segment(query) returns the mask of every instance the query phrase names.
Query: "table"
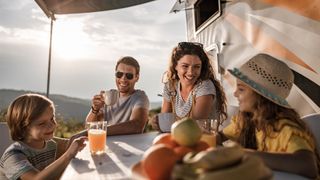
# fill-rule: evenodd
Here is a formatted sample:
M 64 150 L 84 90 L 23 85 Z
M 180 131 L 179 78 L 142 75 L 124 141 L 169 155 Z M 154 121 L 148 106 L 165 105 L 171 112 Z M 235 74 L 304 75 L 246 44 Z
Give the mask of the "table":
M 143 154 L 150 146 L 154 137 L 158 135 L 158 132 L 151 132 L 151 133 L 128 135 L 114 136 L 107 136 L 107 143 L 108 149 L 106 154 L 100 155 L 90 155 L 88 144 L 81 152 L 80 151 L 74 159 L 72 159 L 61 178 L 61 180 L 69 180 L 73 179 L 82 180 L 98 179 L 102 180 L 106 179 L 115 180 L 131 179 L 131 167 L 141 159 Z M 273 171 L 274 175 L 274 180 L 307 180 L 304 177 L 293 174 L 282 172 L 277 171 Z

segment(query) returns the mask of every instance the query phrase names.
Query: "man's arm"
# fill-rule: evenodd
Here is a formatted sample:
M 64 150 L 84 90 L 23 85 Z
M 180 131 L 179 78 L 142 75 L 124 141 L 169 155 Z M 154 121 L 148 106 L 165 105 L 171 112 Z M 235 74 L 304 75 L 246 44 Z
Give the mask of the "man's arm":
M 107 130 L 107 134 L 110 135 L 130 134 L 135 134 L 144 132 L 143 131 L 144 127 L 148 120 L 148 109 L 143 108 L 139 107 L 140 108 L 134 108 L 130 117 L 130 120 L 125 122 L 116 124 L 114 125 L 108 126 Z

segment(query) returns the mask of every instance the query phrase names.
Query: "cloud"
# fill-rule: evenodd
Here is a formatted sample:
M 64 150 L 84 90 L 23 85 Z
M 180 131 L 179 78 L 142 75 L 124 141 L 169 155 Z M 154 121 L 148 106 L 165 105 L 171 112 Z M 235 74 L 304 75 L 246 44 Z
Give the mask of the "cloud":
M 144 89 L 152 102 L 162 100 L 156 95 L 162 91 L 161 79 L 162 73 L 166 70 L 171 49 L 180 41 L 184 41 L 186 37 L 185 13 L 168 14 L 173 4 L 172 0 L 158 0 L 138 6 L 116 10 L 102 12 L 70 15 L 59 15 L 54 23 L 53 38 L 51 80 L 51 88 L 49 92 L 90 99 L 92 95 L 101 89 L 110 88 L 115 88 L 114 77 L 114 67 L 117 60 L 121 57 L 127 55 L 135 57 L 141 65 L 141 76 L 136 88 Z M 13 1 L 0 0 L 0 40 L 0 77 L 9 77 L 0 79 L 0 88 L 9 88 L 41 91 L 45 92 L 46 86 L 48 56 L 50 21 L 44 14 L 34 1 L 17 0 Z

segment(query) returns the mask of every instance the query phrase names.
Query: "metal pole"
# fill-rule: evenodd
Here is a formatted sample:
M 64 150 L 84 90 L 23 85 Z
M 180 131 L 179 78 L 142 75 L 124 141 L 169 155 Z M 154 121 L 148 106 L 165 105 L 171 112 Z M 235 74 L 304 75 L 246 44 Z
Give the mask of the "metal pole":
M 51 62 L 51 57 L 52 41 L 52 37 L 53 23 L 53 19 L 51 16 L 51 20 L 50 33 L 50 37 L 49 52 L 48 63 L 48 67 L 47 82 L 47 87 L 46 96 L 49 97 L 50 82 L 50 78 Z

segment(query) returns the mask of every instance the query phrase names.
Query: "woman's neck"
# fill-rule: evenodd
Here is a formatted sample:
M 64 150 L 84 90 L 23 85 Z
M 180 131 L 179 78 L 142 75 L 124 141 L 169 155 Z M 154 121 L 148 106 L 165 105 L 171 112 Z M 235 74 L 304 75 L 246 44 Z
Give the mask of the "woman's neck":
M 193 90 L 194 86 L 195 85 L 184 85 L 180 83 L 180 91 L 181 97 L 182 97 L 184 101 L 186 101 L 191 91 Z

